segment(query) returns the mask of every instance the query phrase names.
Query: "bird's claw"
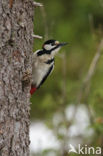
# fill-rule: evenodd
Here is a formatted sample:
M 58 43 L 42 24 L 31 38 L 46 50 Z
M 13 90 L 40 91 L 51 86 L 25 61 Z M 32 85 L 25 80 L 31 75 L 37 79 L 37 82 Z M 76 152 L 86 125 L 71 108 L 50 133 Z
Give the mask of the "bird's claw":
M 27 69 L 23 76 L 22 81 L 26 83 L 29 83 L 31 79 L 32 73 L 30 69 Z

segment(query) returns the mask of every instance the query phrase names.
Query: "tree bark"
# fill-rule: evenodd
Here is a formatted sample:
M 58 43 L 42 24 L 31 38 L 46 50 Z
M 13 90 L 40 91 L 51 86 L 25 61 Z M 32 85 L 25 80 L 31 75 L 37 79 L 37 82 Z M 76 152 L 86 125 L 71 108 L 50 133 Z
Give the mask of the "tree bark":
M 30 100 L 29 102 L 30 96 L 29 92 L 30 90 L 30 82 L 26 84 L 23 83 L 23 77 L 25 73 L 28 69 L 31 69 L 32 50 L 33 40 L 32 36 L 33 32 L 33 21 L 34 9 L 32 4 L 32 0 L 1 0 L 0 3 L 0 156 L 29 156 L 29 135 L 30 113 Z

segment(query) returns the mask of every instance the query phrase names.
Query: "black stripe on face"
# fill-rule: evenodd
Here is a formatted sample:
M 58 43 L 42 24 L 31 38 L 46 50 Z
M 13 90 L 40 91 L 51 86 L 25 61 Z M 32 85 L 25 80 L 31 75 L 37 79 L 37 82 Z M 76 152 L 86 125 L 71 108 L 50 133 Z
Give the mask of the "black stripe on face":
M 44 49 L 42 50 L 41 50 L 37 52 L 37 56 L 40 56 L 44 54 L 49 54 L 47 55 L 51 54 L 51 50 L 48 50 L 48 51 Z
M 57 46 L 53 48 L 50 50 L 48 50 L 44 49 L 37 52 L 37 56 L 40 56 L 44 54 L 50 55 L 52 52 L 53 51 L 59 47 L 59 45 L 57 45 Z
M 56 46 L 50 50 L 43 49 L 43 52 L 45 52 L 41 54 L 45 54 L 49 55 L 55 50 L 60 47 L 59 46 L 58 44 L 57 46 Z
M 56 46 L 46 53 L 49 54 L 50 54 L 55 50 L 61 46 L 59 45 Z
M 43 50 L 41 50 L 37 52 L 37 56 L 41 56 L 41 55 L 45 54 L 45 51 Z
M 50 63 L 54 62 L 54 58 L 51 59 L 45 62 L 47 64 L 52 64 Z

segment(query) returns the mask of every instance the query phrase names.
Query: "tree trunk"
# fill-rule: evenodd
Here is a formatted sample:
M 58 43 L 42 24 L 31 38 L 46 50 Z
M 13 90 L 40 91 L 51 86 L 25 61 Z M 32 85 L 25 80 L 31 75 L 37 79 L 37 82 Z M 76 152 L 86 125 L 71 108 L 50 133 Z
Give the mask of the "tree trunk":
M 29 140 L 30 108 L 30 100 L 29 102 L 30 96 L 29 92 L 30 90 L 30 82 L 26 84 L 23 83 L 23 75 L 24 77 L 26 71 L 31 68 L 32 51 L 33 39 L 31 34 L 33 34 L 33 19 L 34 9 L 32 4 L 32 0 L 0 0 L 0 156 L 29 156 L 29 145 L 30 141 Z

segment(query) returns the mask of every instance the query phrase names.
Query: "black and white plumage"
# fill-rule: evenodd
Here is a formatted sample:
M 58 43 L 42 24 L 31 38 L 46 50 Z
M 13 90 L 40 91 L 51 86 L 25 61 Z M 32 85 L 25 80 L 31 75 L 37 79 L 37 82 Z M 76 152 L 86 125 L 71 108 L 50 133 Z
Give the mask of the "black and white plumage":
M 33 60 L 32 75 L 32 84 L 30 93 L 33 94 L 37 88 L 38 89 L 41 86 L 50 74 L 52 71 L 54 67 L 54 56 L 55 56 L 62 46 L 66 45 L 68 43 L 60 43 L 59 41 L 53 40 L 49 40 L 47 41 L 43 44 L 43 45 L 42 49 L 37 51 L 33 54 Z

